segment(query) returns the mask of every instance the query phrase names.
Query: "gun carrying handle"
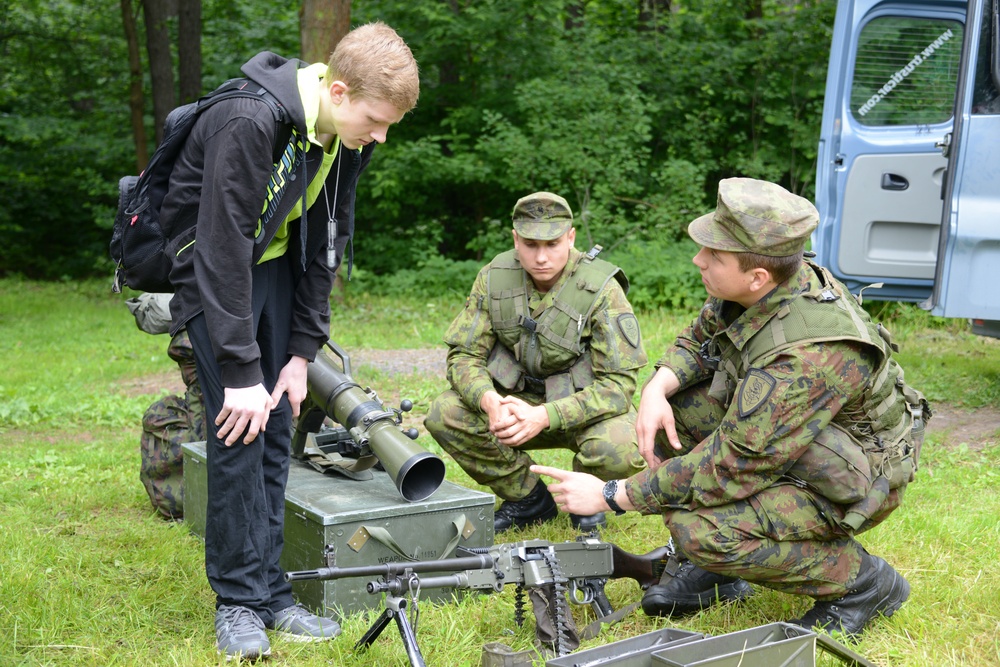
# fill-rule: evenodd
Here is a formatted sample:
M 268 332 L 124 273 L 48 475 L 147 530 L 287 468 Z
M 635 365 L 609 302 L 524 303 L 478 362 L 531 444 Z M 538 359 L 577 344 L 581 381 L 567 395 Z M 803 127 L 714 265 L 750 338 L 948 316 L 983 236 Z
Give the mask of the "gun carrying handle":
M 350 357 L 346 351 L 331 339 L 328 339 L 324 346 L 330 350 L 342 363 L 344 374 L 349 377 L 352 377 Z

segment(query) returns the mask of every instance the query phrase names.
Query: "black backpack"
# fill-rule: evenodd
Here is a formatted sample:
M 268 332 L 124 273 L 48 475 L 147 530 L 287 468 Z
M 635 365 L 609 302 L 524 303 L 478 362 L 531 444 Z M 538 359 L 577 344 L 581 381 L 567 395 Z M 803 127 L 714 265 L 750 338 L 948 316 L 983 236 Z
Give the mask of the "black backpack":
M 172 262 L 164 251 L 169 239 L 160 225 L 160 208 L 168 188 L 170 176 L 177 158 L 199 114 L 217 102 L 236 97 L 256 98 L 266 103 L 273 113 L 276 126 L 276 136 L 273 157 L 275 166 L 287 153 L 294 169 L 303 155 L 292 132 L 292 125 L 280 103 L 264 88 L 246 78 L 229 80 L 214 91 L 194 102 L 178 107 L 170 112 L 164 124 L 164 136 L 145 169 L 139 176 L 125 176 L 119 182 L 119 200 L 110 243 L 110 253 L 116 267 L 112 290 L 119 293 L 122 286 L 149 292 L 173 292 L 168 277 Z M 264 215 L 272 215 L 288 179 L 278 179 L 279 188 L 272 194 Z

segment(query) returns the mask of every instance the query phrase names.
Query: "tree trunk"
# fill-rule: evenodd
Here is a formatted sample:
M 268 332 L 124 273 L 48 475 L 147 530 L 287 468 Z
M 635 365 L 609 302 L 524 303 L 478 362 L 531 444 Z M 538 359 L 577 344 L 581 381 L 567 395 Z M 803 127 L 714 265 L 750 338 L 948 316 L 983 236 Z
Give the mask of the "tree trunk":
M 152 89 L 155 135 L 158 145 L 162 139 L 163 125 L 167 115 L 176 105 L 176 97 L 174 89 L 174 78 L 167 22 L 169 18 L 169 0 L 144 0 L 143 5 L 147 39 L 147 49 Z
M 202 6 L 201 0 L 178 0 L 178 50 L 180 103 L 185 104 L 193 101 L 200 97 L 202 92 L 202 84 L 201 75 L 202 61 L 200 48 L 202 28 L 201 10 Z
M 127 46 L 129 65 L 129 103 L 132 131 L 135 147 L 137 173 L 141 172 L 148 163 L 149 158 L 145 128 L 143 120 L 144 112 L 144 100 L 143 95 L 141 62 L 137 31 L 136 14 L 133 10 L 132 0 L 121 0 L 120 3 Z
M 666 17 L 677 10 L 671 0 L 638 0 L 638 31 L 643 32 L 656 29 L 663 30 Z
M 350 30 L 351 0 L 302 0 L 300 19 L 301 58 L 308 63 L 328 62 L 333 51 L 337 44 Z M 342 265 L 336 273 L 331 296 L 337 303 L 342 303 L 344 299 L 343 288 Z
M 584 27 L 585 8 L 586 2 L 575 1 L 573 2 L 568 2 L 565 7 L 566 15 L 564 22 L 564 29 L 568 31 Z
M 304 61 L 311 63 L 321 62 L 325 63 L 329 61 L 330 56 L 336 45 L 350 30 L 351 0 L 303 0 L 300 12 L 300 24 L 301 56 Z

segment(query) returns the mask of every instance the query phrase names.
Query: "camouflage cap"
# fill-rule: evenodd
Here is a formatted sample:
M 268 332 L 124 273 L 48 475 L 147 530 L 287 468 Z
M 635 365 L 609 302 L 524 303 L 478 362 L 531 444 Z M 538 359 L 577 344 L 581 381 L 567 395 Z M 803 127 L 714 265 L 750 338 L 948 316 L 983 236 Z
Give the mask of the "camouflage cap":
M 751 252 L 766 256 L 779 257 L 793 255 L 803 248 L 807 239 L 818 224 L 819 214 L 814 205 L 806 199 L 791 193 L 780 186 L 769 182 L 746 178 L 723 179 L 719 184 L 717 207 L 714 212 L 700 217 L 689 224 L 688 233 L 700 245 L 714 249 L 732 252 Z
M 560 237 L 569 231 L 573 223 L 573 216 L 570 206 L 563 197 L 547 192 L 538 192 L 519 199 L 515 205 L 512 213 L 513 227 L 519 237 L 528 239 L 541 240 L 552 240 Z

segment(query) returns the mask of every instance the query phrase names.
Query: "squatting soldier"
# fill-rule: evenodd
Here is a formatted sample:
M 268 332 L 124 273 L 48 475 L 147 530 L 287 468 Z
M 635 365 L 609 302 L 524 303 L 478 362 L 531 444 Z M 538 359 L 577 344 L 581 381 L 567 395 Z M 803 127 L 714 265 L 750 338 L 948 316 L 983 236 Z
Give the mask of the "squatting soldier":
M 748 179 L 728 179 L 720 182 L 717 209 L 693 221 L 687 231 L 702 247 L 693 260 L 710 295 L 699 316 L 666 351 L 642 393 L 637 424 L 639 447 L 651 468 L 619 483 L 537 466 L 533 470 L 559 480 L 549 487 L 561 507 L 574 512 L 635 509 L 645 514 L 662 513 L 681 560 L 658 584 L 649 588 L 641 602 L 648 615 L 668 615 L 695 611 L 716 601 L 744 598 L 752 592 L 746 581 L 816 600 L 809 612 L 792 622 L 858 635 L 878 613 L 890 616 L 909 596 L 909 583 L 881 558 L 870 555 L 854 536 L 882 522 L 901 502 L 905 485 L 912 480 L 929 410 L 923 397 L 905 384 L 888 331 L 873 322 L 852 295 L 824 269 L 802 257 L 805 241 L 819 221 L 814 205 L 774 184 Z
M 585 254 L 576 250 L 572 211 L 564 198 L 541 191 L 518 200 L 513 210 L 513 250 L 502 253 L 480 271 L 465 306 L 444 335 L 448 345 L 447 376 L 452 387 L 433 401 L 425 423 L 427 430 L 476 482 L 488 486 L 504 501 L 495 514 L 495 532 L 553 519 L 559 512 L 545 485 L 529 470 L 532 460 L 526 450 L 564 448 L 574 452 L 573 469 L 610 480 L 632 475 L 646 466 L 636 444 L 634 396 L 638 372 L 646 363 L 637 321 L 626 297 L 628 282 L 621 269 L 596 257 L 599 247 Z M 603 511 L 571 516 L 574 527 L 587 531 L 605 523 Z

